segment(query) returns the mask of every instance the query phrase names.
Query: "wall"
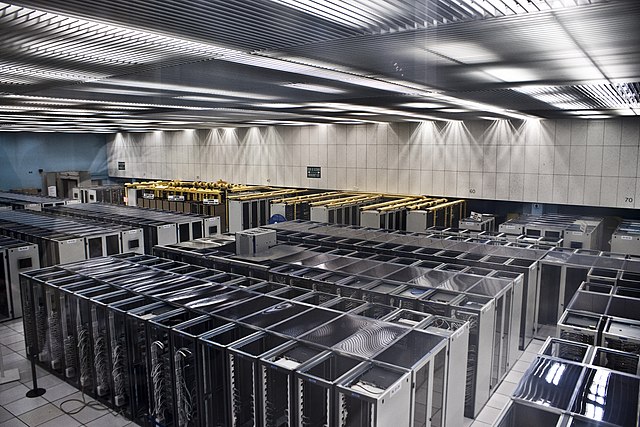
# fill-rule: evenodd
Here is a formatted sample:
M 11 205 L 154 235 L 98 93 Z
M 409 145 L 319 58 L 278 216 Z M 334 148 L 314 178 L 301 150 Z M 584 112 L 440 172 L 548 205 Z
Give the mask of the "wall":
M 109 172 L 111 176 L 145 179 L 226 180 L 231 182 L 449 196 L 456 197 L 599 206 L 640 207 L 640 189 L 638 148 L 640 144 L 640 118 L 604 120 L 477 121 L 441 123 L 406 123 L 351 125 L 286 126 L 254 128 L 229 128 L 192 131 L 116 134 L 108 142 Z M 306 165 L 322 166 L 322 179 L 306 179 Z M 117 171 L 117 161 L 125 161 L 126 171 Z
M 87 170 L 96 176 L 106 177 L 107 173 L 106 136 L 102 134 L 92 134 L 18 133 L 0 132 L 0 189 L 41 188 L 43 183 L 42 177 L 37 170 L 52 171 Z

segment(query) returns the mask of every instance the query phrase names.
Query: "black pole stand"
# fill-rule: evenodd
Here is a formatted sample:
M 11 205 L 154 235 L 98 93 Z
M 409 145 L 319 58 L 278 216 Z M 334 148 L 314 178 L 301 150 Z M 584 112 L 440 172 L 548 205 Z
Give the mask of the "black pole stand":
M 38 387 L 37 380 L 35 360 L 34 359 L 35 355 L 32 353 L 30 356 L 32 375 L 33 388 L 26 393 L 26 397 L 33 398 L 41 396 L 46 393 L 46 389 Z
M 26 397 L 31 398 L 35 398 L 43 395 L 46 393 L 46 389 L 38 387 L 37 381 L 37 377 L 35 361 L 35 357 L 37 357 L 37 349 L 32 348 L 38 346 L 36 345 L 29 347 L 29 357 L 31 365 L 32 376 L 33 388 L 26 393 Z M 30 302 L 34 303 L 33 287 L 29 287 L 30 298 Z M 32 337 L 32 342 L 38 340 L 34 337 Z M 35 315 L 35 305 L 33 308 L 34 317 Z

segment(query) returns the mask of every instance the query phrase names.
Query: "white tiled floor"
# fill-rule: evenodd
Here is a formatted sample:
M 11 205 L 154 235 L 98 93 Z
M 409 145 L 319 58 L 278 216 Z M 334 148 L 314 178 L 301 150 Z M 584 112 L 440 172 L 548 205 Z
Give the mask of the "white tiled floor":
M 522 376 L 545 341 L 534 339 L 525 350 L 482 410 L 478 415 L 475 420 L 465 418 L 465 423 L 464 427 L 488 427 L 493 425 L 500 413 L 509 401 L 511 396 Z
M 76 402 L 63 403 L 71 399 L 82 399 L 81 393 L 58 378 L 37 367 L 38 386 L 46 389 L 46 393 L 42 397 L 28 398 L 24 395 L 32 387 L 30 362 L 25 358 L 25 346 L 21 319 L 9 322 L 0 323 L 0 348 L 3 358 L 5 370 L 17 368 L 20 374 L 20 380 L 0 385 L 0 427 L 22 427 L 26 426 L 53 427 L 75 427 L 79 426 L 96 427 L 112 427 L 135 426 L 135 424 L 103 407 L 97 409 L 85 407 L 76 414 L 68 415 L 63 411 L 73 411 L 82 405 Z M 86 401 L 93 400 L 85 396 Z
M 37 367 L 38 385 L 48 391 L 41 397 L 31 399 L 24 396 L 32 385 L 30 365 L 24 354 L 25 345 L 21 320 L 0 323 L 0 347 L 6 369 L 18 368 L 20 373 L 20 381 L 0 385 L 0 427 L 22 427 L 26 426 L 55 427 L 75 427 L 79 426 L 96 427 L 133 427 L 135 424 L 103 407 L 100 411 L 87 406 L 76 414 L 68 415 L 59 407 L 72 412 L 81 405 L 76 402 L 66 402 L 70 399 L 82 399 L 81 392 Z M 523 374 L 543 344 L 543 340 L 534 340 L 526 349 L 475 420 L 465 418 L 464 427 L 488 427 L 493 424 L 508 401 Z M 85 396 L 88 402 L 93 400 Z

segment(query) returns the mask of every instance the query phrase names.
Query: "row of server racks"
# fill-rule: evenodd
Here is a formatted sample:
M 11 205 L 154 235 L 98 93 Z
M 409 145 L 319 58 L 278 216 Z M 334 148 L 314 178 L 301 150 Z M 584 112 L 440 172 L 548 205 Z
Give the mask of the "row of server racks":
M 543 215 L 523 215 L 518 218 L 509 220 L 499 225 L 498 231 L 507 234 L 515 241 L 520 235 L 529 238 L 543 238 L 561 241 L 562 247 L 574 249 L 600 250 L 603 248 L 604 218 L 553 214 L 545 214 Z
M 76 187 L 72 188 L 71 193 L 72 199 L 80 202 L 81 203 L 105 203 L 117 205 L 124 205 L 125 195 L 125 189 L 123 185 L 113 184 L 115 185 L 108 185 L 85 187 Z
M 21 275 L 27 353 L 44 368 L 130 418 L 145 425 L 182 426 L 432 426 L 460 426 L 463 420 L 458 391 L 465 385 L 458 366 L 466 363 L 469 321 L 425 314 L 420 319 L 395 307 L 369 305 L 368 311 L 334 307 L 338 296 L 325 300 L 323 293 L 146 255 L 127 254 L 36 270 Z
M 538 278 L 538 261 L 547 254 L 548 250 L 515 247 L 506 242 L 498 242 L 487 239 L 465 239 L 464 241 L 443 239 L 431 234 L 412 233 L 357 227 L 342 227 L 305 221 L 296 221 L 267 226 L 277 231 L 279 240 L 299 243 L 312 242 L 323 247 L 368 253 L 376 259 L 422 265 L 432 268 L 463 272 L 476 275 L 488 275 L 493 269 L 505 277 L 512 278 L 521 274 L 523 283 L 521 316 L 520 347 L 522 351 L 533 339 L 536 328 L 535 314 L 539 305 Z
M 41 211 L 45 208 L 55 206 L 63 206 L 65 205 L 79 203 L 77 200 L 57 198 L 23 194 L 19 193 L 0 192 L 0 203 L 7 206 L 11 206 L 12 209 L 18 210 L 25 209 L 35 211 Z
M 96 203 L 94 204 L 81 204 L 48 208 L 44 211 L 53 215 L 70 217 L 76 219 L 85 219 L 122 226 L 135 227 L 143 230 L 144 238 L 144 245 L 140 248 L 147 254 L 151 254 L 154 245 L 167 245 L 202 238 L 216 236 L 221 233 L 220 217 L 210 217 L 194 214 L 181 214 L 128 206 L 118 206 Z
M 563 427 L 591 426 L 596 427 L 629 427 L 638 426 L 640 382 L 639 370 L 640 366 L 640 356 L 636 354 L 553 337 L 549 337 L 544 343 L 512 395 L 510 400 L 494 425 L 498 427 L 536 427 L 540 426 Z
M 574 426 L 638 426 L 640 417 L 640 319 L 640 261 L 631 255 L 579 250 L 555 250 L 541 260 L 542 280 L 548 290 L 553 287 L 552 283 L 560 284 L 563 290 L 551 295 L 559 305 L 551 304 L 551 316 L 549 322 L 560 313 L 553 332 L 556 338 L 549 338 L 526 372 L 514 392 L 510 403 L 501 415 L 497 423 L 499 427 L 546 425 L 559 427 Z
M 155 253 L 160 256 L 210 267 L 223 269 L 299 288 L 309 289 L 328 298 L 340 297 L 328 305 L 339 309 L 360 307 L 364 311 L 369 310 L 367 304 L 401 308 L 408 317 L 407 321 L 420 321 L 422 316 L 436 315 L 470 322 L 467 368 L 465 374 L 465 392 L 464 407 L 459 410 L 469 417 L 475 417 L 502 380 L 519 355 L 524 274 L 508 271 L 501 271 L 484 268 L 480 275 L 468 270 L 468 266 L 434 262 L 362 250 L 338 249 L 333 245 L 322 246 L 322 242 L 316 234 L 307 239 L 279 246 L 279 253 L 289 254 L 253 265 L 245 259 L 226 255 L 217 248 L 194 250 L 183 245 L 156 248 Z M 280 231 L 291 222 L 285 222 L 273 227 Z
M 592 250 L 559 248 L 551 251 L 540 260 L 540 289 L 550 301 L 545 313 L 540 313 L 540 319 L 548 324 L 549 334 L 556 337 L 547 340 L 523 377 L 497 423 L 499 427 L 546 425 L 559 427 L 574 426 L 638 426 L 640 421 L 640 292 L 640 260 L 635 256 L 621 253 L 601 252 Z
M 141 229 L 113 224 L 106 226 L 103 222 L 80 219 L 61 218 L 45 214 L 41 212 L 21 211 L 0 211 L 0 234 L 13 238 L 36 244 L 39 251 L 39 264 L 44 267 L 64 263 L 77 261 L 128 252 L 142 253 L 144 245 L 144 237 Z

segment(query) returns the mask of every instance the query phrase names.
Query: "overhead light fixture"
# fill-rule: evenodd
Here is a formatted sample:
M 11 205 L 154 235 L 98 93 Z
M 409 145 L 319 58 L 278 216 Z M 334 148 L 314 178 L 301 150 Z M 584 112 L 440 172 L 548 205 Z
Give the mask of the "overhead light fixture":
M 263 100 L 274 100 L 278 99 L 277 97 L 258 93 L 250 92 L 232 91 L 220 89 L 182 85 L 167 83 L 116 79 L 106 79 L 99 82 L 104 85 L 110 85 L 130 87 L 154 89 L 158 90 L 178 92 L 187 92 L 197 94 L 213 95 L 217 95 L 235 98 L 260 99 Z
M 403 107 L 421 109 L 428 109 L 445 107 L 445 105 L 436 103 L 426 102 L 409 102 L 407 103 L 399 104 L 399 106 Z
M 496 78 L 505 82 L 521 82 L 534 81 L 539 79 L 539 76 L 534 73 L 531 69 L 521 68 L 495 67 L 486 67 L 483 71 L 488 74 Z
M 263 108 L 285 109 L 299 108 L 303 105 L 300 104 L 284 103 L 265 103 L 261 104 L 255 104 L 251 106 L 253 106 Z
M 303 83 L 284 83 L 280 85 L 284 87 L 292 88 L 309 91 L 317 92 L 335 94 L 339 94 L 347 92 L 342 89 L 337 88 L 324 85 Z

